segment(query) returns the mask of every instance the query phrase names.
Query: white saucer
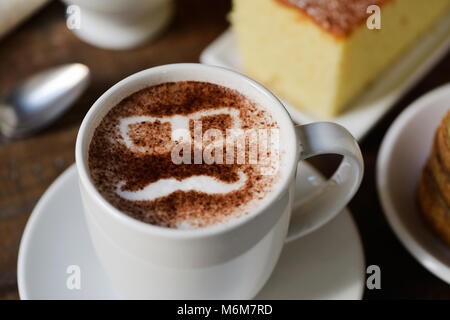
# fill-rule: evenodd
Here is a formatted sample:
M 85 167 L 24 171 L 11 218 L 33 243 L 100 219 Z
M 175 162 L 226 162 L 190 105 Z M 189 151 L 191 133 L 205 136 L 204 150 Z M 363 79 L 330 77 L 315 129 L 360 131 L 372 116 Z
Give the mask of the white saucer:
M 292 118 L 296 123 L 303 124 L 325 120 L 336 122 L 347 128 L 359 142 L 396 103 L 410 89 L 416 84 L 443 58 L 450 47 L 450 12 L 431 30 L 402 57 L 393 65 L 388 68 L 365 92 L 352 102 L 347 111 L 335 118 L 327 119 L 321 119 L 305 113 L 285 102 L 284 103 Z M 200 62 L 207 64 L 225 67 L 238 71 L 242 70 L 240 59 L 236 47 L 236 40 L 233 32 L 230 28 L 206 48 L 201 55 Z
M 435 132 L 446 112 L 450 110 L 450 85 L 446 85 L 431 92 L 416 101 L 397 118 L 388 131 L 383 141 L 377 160 L 377 185 L 380 198 L 386 216 L 392 228 L 403 244 L 418 261 L 431 272 L 446 282 L 450 284 L 450 250 L 426 227 L 419 214 L 416 202 L 416 191 L 420 173 L 430 153 Z
M 91 244 L 80 201 L 76 168 L 72 166 L 57 179 L 41 198 L 30 217 L 24 232 L 20 246 L 18 265 L 18 283 L 19 291 L 21 299 L 120 299 L 120 294 L 113 287 L 104 273 Z M 325 226 L 308 236 L 287 244 L 283 251 L 279 262 L 271 278 L 256 298 L 261 299 L 361 299 L 365 281 L 365 265 L 362 245 L 357 228 L 348 210 L 344 210 L 341 214 Z M 300 169 L 302 185 L 298 190 L 299 195 L 310 192 L 321 178 L 312 168 L 305 164 Z M 81 290 L 68 290 L 66 284 L 68 276 L 66 270 L 69 265 L 78 265 L 81 270 Z

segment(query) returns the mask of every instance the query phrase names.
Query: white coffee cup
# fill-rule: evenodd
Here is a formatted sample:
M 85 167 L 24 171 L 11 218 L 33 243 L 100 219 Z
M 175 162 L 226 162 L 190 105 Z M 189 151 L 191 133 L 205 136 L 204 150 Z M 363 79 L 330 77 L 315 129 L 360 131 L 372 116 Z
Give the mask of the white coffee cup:
M 342 210 L 357 191 L 363 177 L 363 160 L 357 143 L 344 127 L 331 123 L 316 123 L 295 127 L 283 105 L 271 92 L 256 82 L 242 75 L 223 68 L 197 64 L 174 64 L 152 68 L 135 74 L 119 82 L 102 95 L 93 105 L 83 121 L 78 134 L 76 146 L 76 162 L 85 214 L 91 237 L 98 256 L 108 275 L 117 288 L 126 298 L 141 299 L 248 299 L 254 297 L 266 282 L 274 268 L 284 243 L 307 234 L 325 224 Z M 94 130 L 108 111 L 124 98 L 143 88 L 162 83 L 188 80 L 215 83 L 238 91 L 265 108 L 273 115 L 280 125 L 280 137 L 287 146 L 287 152 L 283 156 L 285 174 L 276 191 L 269 195 L 269 202 L 250 214 L 225 224 L 199 229 L 183 230 L 160 227 L 141 222 L 121 212 L 105 200 L 96 189 L 90 177 L 88 165 L 88 150 Z M 342 154 L 343 159 L 335 175 L 316 192 L 305 199 L 294 199 L 296 170 L 298 161 L 325 153 Z M 291 211 L 294 200 L 298 208 L 297 213 L 291 217 Z
M 173 0 L 62 0 L 68 5 L 67 12 L 67 24 L 81 40 L 96 46 L 108 49 L 128 49 L 139 45 L 157 35 L 169 22 L 174 10 L 174 5 Z

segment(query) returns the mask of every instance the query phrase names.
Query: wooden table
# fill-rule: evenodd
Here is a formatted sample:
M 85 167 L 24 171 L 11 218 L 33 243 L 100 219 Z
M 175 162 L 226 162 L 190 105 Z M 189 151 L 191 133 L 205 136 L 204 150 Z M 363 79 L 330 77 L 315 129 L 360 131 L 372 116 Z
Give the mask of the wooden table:
M 228 27 L 226 15 L 230 8 L 230 0 L 179 0 L 176 17 L 167 32 L 154 42 L 133 50 L 118 52 L 99 49 L 83 43 L 66 28 L 64 15 L 66 9 L 58 2 L 53 2 L 20 27 L 0 41 L 0 96 L 4 95 L 18 80 L 36 71 L 55 65 L 70 62 L 83 62 L 91 68 L 93 77 L 91 86 L 74 107 L 55 124 L 33 137 L 13 142 L 0 142 L 0 299 L 17 299 L 16 262 L 21 235 L 30 213 L 39 198 L 56 177 L 74 162 L 74 149 L 76 133 L 84 115 L 95 100 L 110 86 L 126 76 L 143 69 L 162 64 L 181 62 L 197 62 L 202 50 Z M 382 290 L 365 291 L 365 299 L 413 298 L 450 299 L 450 286 L 434 276 L 421 266 L 404 248 L 390 229 L 384 216 L 377 196 L 375 181 L 375 164 L 379 147 L 386 130 L 398 114 L 415 99 L 432 89 L 450 80 L 450 54 L 406 96 L 397 105 L 364 140 L 361 145 L 365 160 L 366 174 L 360 190 L 349 206 L 357 222 L 364 245 L 367 265 L 376 264 L 382 268 Z M 313 162 L 328 175 L 336 164 L 334 158 L 326 157 Z

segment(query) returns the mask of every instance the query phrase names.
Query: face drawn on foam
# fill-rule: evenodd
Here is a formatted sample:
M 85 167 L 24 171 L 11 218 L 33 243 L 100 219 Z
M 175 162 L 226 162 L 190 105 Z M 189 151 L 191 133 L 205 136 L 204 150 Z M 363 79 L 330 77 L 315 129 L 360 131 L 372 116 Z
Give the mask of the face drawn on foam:
M 169 195 L 176 191 L 196 191 L 208 194 L 224 194 L 238 190 L 244 186 L 247 180 L 245 172 L 239 171 L 239 180 L 234 183 L 228 183 L 222 182 L 215 178 L 205 175 L 193 176 L 180 181 L 174 178 L 166 179 L 161 179 L 148 185 L 143 189 L 136 191 L 123 191 L 122 187 L 127 183 L 123 181 L 119 182 L 116 187 L 116 193 L 123 198 L 132 201 L 152 201 L 158 198 L 164 197 Z M 119 129 L 124 143 L 131 152 L 146 152 L 145 147 L 135 145 L 128 133 L 130 125 L 136 124 L 142 122 L 153 122 L 170 123 L 172 135 L 171 136 L 172 141 L 185 141 L 190 139 L 190 133 L 189 122 L 192 120 L 198 120 L 204 117 L 217 115 L 228 114 L 233 118 L 233 125 L 231 129 L 242 129 L 242 123 L 239 110 L 232 108 L 221 108 L 210 110 L 204 110 L 190 114 L 187 116 L 176 115 L 164 117 L 137 116 L 125 118 L 120 120 Z

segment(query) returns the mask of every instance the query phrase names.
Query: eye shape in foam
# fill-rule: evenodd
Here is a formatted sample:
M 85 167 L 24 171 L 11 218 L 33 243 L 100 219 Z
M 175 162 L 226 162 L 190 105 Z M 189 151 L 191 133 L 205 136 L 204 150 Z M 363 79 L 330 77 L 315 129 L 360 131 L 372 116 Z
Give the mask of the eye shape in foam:
M 187 116 L 177 115 L 166 117 L 137 116 L 120 119 L 119 129 L 123 140 L 123 142 L 129 150 L 141 152 L 145 152 L 146 151 L 144 147 L 135 145 L 129 134 L 129 126 L 135 124 L 142 122 L 149 122 L 153 123 L 159 121 L 162 123 L 170 123 L 171 127 L 171 135 L 172 141 L 179 141 L 183 139 L 190 138 L 189 123 L 192 120 L 198 120 L 204 117 L 225 114 L 229 114 L 233 120 L 233 127 L 229 129 L 238 129 L 242 128 L 242 122 L 240 118 L 240 111 L 233 108 L 218 108 L 220 109 L 204 110 L 193 113 Z

